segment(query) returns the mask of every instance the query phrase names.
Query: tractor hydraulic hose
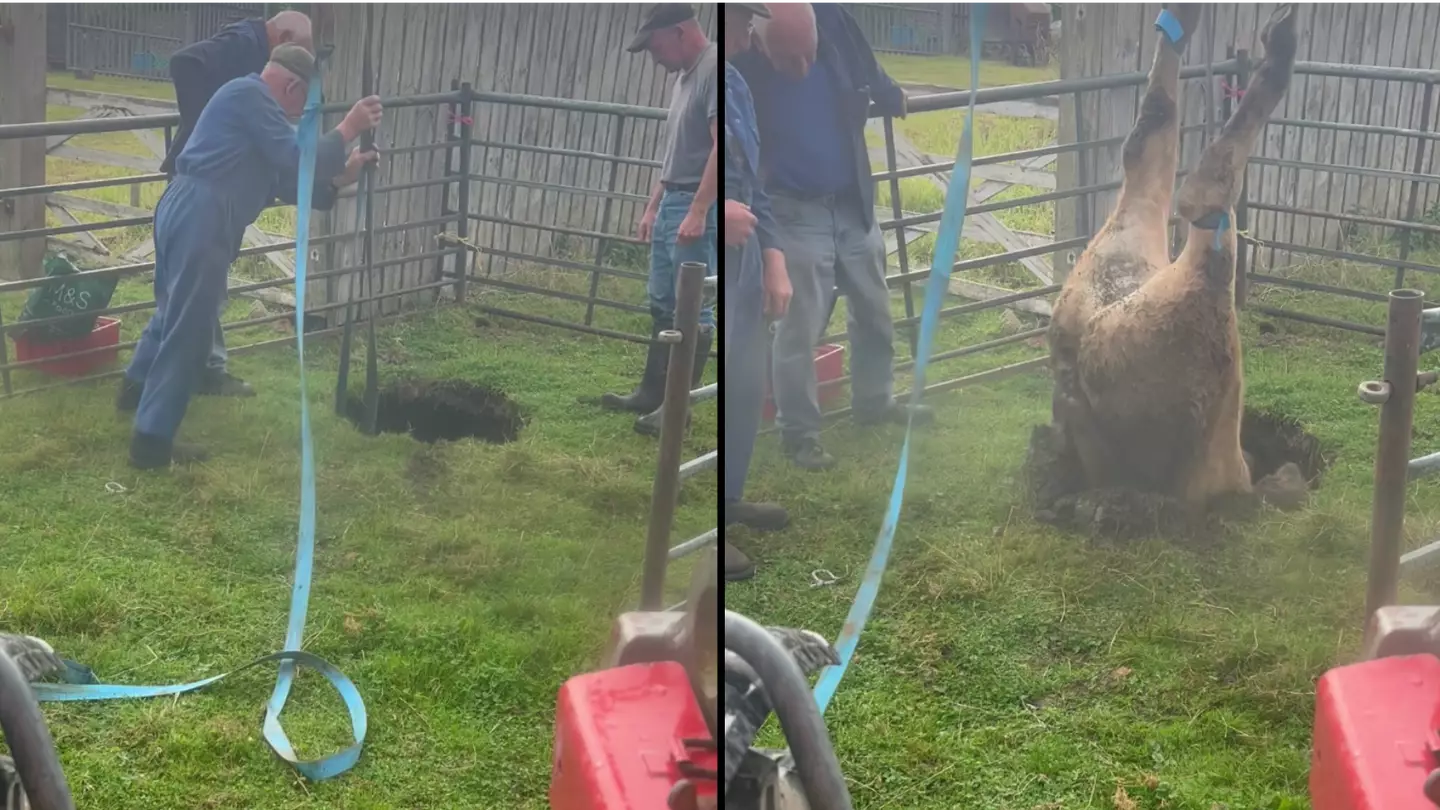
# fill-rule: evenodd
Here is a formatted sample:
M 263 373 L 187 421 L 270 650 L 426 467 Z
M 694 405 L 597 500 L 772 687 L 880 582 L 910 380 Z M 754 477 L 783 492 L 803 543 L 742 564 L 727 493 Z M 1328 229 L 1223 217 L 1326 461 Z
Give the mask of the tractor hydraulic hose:
M 74 810 L 75 806 L 49 731 L 30 688 L 15 662 L 5 652 L 0 652 L 0 729 L 13 756 L 18 774 L 30 805 L 35 810 Z
M 789 654 L 769 632 L 748 618 L 727 610 L 724 623 L 724 646 L 745 661 L 757 674 L 789 744 L 799 778 L 811 807 L 829 810 L 852 810 L 851 798 L 825 725 L 803 674 Z

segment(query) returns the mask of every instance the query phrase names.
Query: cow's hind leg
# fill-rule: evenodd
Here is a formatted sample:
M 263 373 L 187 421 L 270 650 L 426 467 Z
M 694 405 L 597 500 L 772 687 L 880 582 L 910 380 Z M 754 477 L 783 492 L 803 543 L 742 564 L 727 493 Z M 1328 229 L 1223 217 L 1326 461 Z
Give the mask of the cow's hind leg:
M 1109 226 L 1113 229 L 1127 229 L 1131 226 L 1140 226 L 1153 235 L 1154 246 L 1160 249 L 1151 261 L 1165 261 L 1168 257 L 1164 249 L 1166 225 L 1178 162 L 1179 132 L 1178 96 L 1182 49 L 1193 35 L 1201 17 L 1202 4 L 1170 4 L 1166 10 L 1179 32 L 1173 24 L 1157 44 L 1154 59 L 1137 121 L 1124 142 L 1122 153 L 1124 174 L 1122 188 Z M 1182 36 L 1178 44 L 1170 39 L 1171 35 Z
M 1219 217 L 1226 216 L 1238 200 L 1246 164 L 1269 117 L 1280 103 L 1290 83 L 1296 51 L 1295 18 L 1297 13 L 1295 3 L 1279 6 L 1262 36 L 1265 56 L 1244 94 L 1242 102 L 1224 127 L 1219 138 L 1206 148 L 1195 171 L 1186 178 L 1177 195 L 1176 207 L 1179 214 L 1202 231 L 1211 231 L 1224 226 Z M 1213 233 L 1192 232 L 1190 238 L 1213 238 Z

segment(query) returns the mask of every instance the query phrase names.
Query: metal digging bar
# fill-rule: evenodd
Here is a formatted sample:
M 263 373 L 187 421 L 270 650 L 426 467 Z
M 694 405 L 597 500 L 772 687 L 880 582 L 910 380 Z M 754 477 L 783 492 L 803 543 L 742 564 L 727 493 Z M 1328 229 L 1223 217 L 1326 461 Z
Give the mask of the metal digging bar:
M 356 239 L 362 253 L 361 294 L 367 299 L 373 298 L 373 208 L 375 188 L 375 168 L 374 163 L 366 165 L 362 173 L 356 200 Z M 378 371 L 375 350 L 375 305 L 372 301 L 367 319 L 367 350 L 366 380 L 362 398 L 361 431 L 367 435 L 375 435 L 378 416 Z M 355 304 L 357 281 L 352 273 L 349 284 L 344 329 L 341 342 L 335 401 L 336 414 L 346 415 L 348 404 L 348 378 L 355 320 L 361 311 Z M 373 7 L 366 6 L 366 37 L 363 48 L 361 98 L 374 94 L 373 45 Z M 361 134 L 361 150 L 366 151 L 374 148 L 374 131 L 368 130 Z
M 677 288 L 676 329 L 661 332 L 658 339 L 671 346 L 664 401 L 662 407 L 659 449 L 646 544 L 640 610 L 657 611 L 662 609 L 664 582 L 670 548 L 669 543 L 681 481 L 680 469 L 683 441 L 690 404 L 690 378 L 694 366 L 706 265 L 696 262 L 683 262 L 680 267 Z
M 804 676 L 790 655 L 770 633 L 748 618 L 727 610 L 724 619 L 724 647 L 737 655 L 755 671 L 771 703 L 787 742 L 810 807 L 825 810 L 852 810 L 851 798 L 823 720 Z
M 1381 405 L 1378 447 L 1374 470 L 1374 490 L 1368 584 L 1365 617 L 1367 627 L 1378 608 L 1395 603 L 1397 597 L 1408 470 L 1420 341 L 1423 292 L 1415 290 L 1397 290 L 1390 293 L 1385 345 L 1383 381 L 1362 383 L 1358 392 L 1363 402 Z
M 15 662 L 0 650 L 0 728 L 13 755 L 17 771 L 31 808 L 35 810 L 74 810 L 75 806 L 49 731 L 30 688 Z
M 376 312 L 379 307 L 378 302 L 372 302 L 369 307 L 367 322 L 367 357 L 365 386 L 362 400 L 364 408 L 363 432 L 367 435 L 375 435 L 377 431 L 378 411 L 378 363 L 376 351 Z M 365 165 L 364 173 L 368 178 L 365 205 L 365 293 L 367 298 L 374 298 L 373 251 L 373 211 L 376 163 Z M 363 53 L 362 98 L 376 92 L 372 55 L 373 23 L 374 4 L 366 5 L 366 40 Z M 374 129 L 363 132 L 361 139 L 362 151 L 372 150 L 375 145 Z

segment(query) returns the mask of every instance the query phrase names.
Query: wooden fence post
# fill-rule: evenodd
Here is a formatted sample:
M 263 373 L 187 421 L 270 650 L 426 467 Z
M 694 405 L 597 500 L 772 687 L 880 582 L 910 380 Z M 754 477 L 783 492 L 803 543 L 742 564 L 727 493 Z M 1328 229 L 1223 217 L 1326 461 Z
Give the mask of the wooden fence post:
M 0 3 L 0 125 L 39 122 L 45 120 L 46 74 L 46 4 Z M 40 137 L 21 140 L 0 141 L 0 189 L 45 184 L 45 139 Z M 14 280 L 39 276 L 42 272 L 45 237 L 0 243 L 0 279 Z M 45 199 L 42 194 L 0 200 L 0 233 L 45 227 Z

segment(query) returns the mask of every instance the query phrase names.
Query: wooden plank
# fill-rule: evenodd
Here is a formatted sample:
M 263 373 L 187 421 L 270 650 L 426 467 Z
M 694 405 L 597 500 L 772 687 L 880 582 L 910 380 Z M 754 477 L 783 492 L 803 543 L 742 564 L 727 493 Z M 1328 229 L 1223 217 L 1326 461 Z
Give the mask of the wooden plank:
M 962 298 L 978 301 L 988 301 L 1018 292 L 973 281 L 953 275 L 948 284 L 948 293 Z M 1033 298 L 1019 301 L 1004 305 L 1005 308 L 1023 311 L 1049 318 L 1052 314 L 1051 304 L 1043 298 Z
M 179 107 L 172 101 L 72 89 L 46 88 L 46 103 L 51 105 L 75 107 L 84 109 L 105 108 L 123 109 L 134 115 L 159 115 L 176 113 Z
M 233 297 L 242 297 L 261 301 L 265 303 L 293 310 L 296 306 L 296 301 L 293 294 L 284 290 L 272 287 L 232 293 Z M 231 286 L 239 286 L 253 282 L 247 279 L 232 279 L 235 283 Z
M 102 253 L 72 240 L 52 236 L 45 239 L 47 248 L 54 251 L 68 253 L 73 258 L 83 258 L 90 262 L 94 262 L 97 267 L 107 266 L 113 264 L 113 257 L 108 253 Z
M 85 231 L 70 234 L 76 242 L 95 252 L 107 256 L 111 255 L 110 250 L 92 234 Z M 79 220 L 75 218 L 73 214 L 52 198 L 48 203 L 49 208 L 61 222 L 65 226 L 77 226 L 81 224 Z
M 1023 168 L 1038 171 L 1044 170 L 1054 165 L 1058 158 L 1058 154 L 1048 154 L 1020 161 L 1018 165 Z
M 159 161 L 152 158 L 144 158 L 83 147 L 60 145 L 49 153 L 51 157 L 73 160 L 118 168 L 123 168 L 145 173 L 155 173 L 159 171 Z
M 147 260 L 153 257 L 155 253 L 155 248 L 153 234 L 146 237 L 144 241 L 126 253 L 123 258 L 128 261 L 133 262 L 138 262 Z
M 1056 190 L 1056 176 L 1052 173 L 1031 170 L 1004 164 L 990 164 L 972 167 L 972 175 L 977 178 L 1003 182 L 1009 184 L 1030 186 L 1050 191 Z
M 1007 182 L 992 180 L 987 180 L 972 190 L 970 201 L 975 204 L 983 203 L 996 196 L 1005 190 L 1010 188 L 1011 184 Z
M 1088 48 L 1089 32 L 1087 21 L 1081 13 L 1082 4 L 1061 4 L 1062 26 L 1062 46 L 1059 53 L 1061 79 L 1073 79 L 1081 75 L 1082 54 Z M 1072 197 L 1055 201 L 1053 227 L 1058 241 L 1078 237 L 1082 201 L 1078 198 Z M 1060 115 L 1057 130 L 1058 140 L 1063 143 L 1077 143 L 1080 139 L 1080 117 L 1082 113 L 1072 93 L 1060 96 Z M 1079 186 L 1079 155 L 1077 151 L 1067 151 L 1056 156 L 1056 190 L 1070 190 Z M 1064 281 L 1074 262 L 1068 260 L 1068 254 L 1061 254 L 1055 258 L 1055 278 Z M 1003 189 L 987 182 L 975 190 L 977 198 L 983 191 L 993 196 Z
M 147 216 L 152 216 L 154 212 L 147 209 L 112 203 L 87 197 L 67 194 L 52 194 L 47 196 L 51 203 L 62 205 L 69 209 L 119 218 L 127 218 Z
M 966 216 L 967 234 L 972 223 L 978 238 L 984 241 L 1001 245 L 1007 252 L 1022 249 L 1027 245 L 990 213 L 983 213 Z M 905 168 L 916 165 L 929 165 L 934 162 L 929 156 L 916 148 L 903 134 L 896 130 L 894 134 L 894 145 L 898 167 Z M 1053 283 L 1053 271 L 1045 257 L 1033 256 L 1020 260 L 1020 264 L 1045 284 Z M 949 173 L 928 174 L 929 181 L 943 192 L 950 181 Z
M 9 36 L 0 36 L 0 125 L 45 121 L 45 90 L 46 4 L 0 3 L 0 25 L 8 26 Z M 0 141 L 0 188 L 45 185 L 45 138 Z M 46 239 L 38 237 L 0 243 L 0 279 L 11 280 L 36 277 L 42 273 Z M 0 232 L 44 228 L 46 211 L 43 195 L 29 195 L 6 201 L 0 208 Z
M 275 251 L 262 254 L 267 261 L 274 266 L 284 275 L 289 278 L 294 278 L 296 274 L 294 254 L 293 250 Z M 252 224 L 246 227 L 243 244 L 254 247 L 270 245 L 284 241 L 291 241 L 287 238 L 281 239 L 273 238 L 258 229 L 256 225 Z
M 72 134 L 66 134 L 64 135 L 55 135 L 47 136 L 45 140 L 47 153 L 48 152 L 76 135 Z M 106 111 L 92 109 L 84 111 L 76 120 L 86 120 L 105 117 L 110 117 L 110 114 Z
M 158 160 L 163 161 L 167 154 L 165 149 L 163 137 L 155 130 L 135 130 L 130 133 L 145 146 Z

